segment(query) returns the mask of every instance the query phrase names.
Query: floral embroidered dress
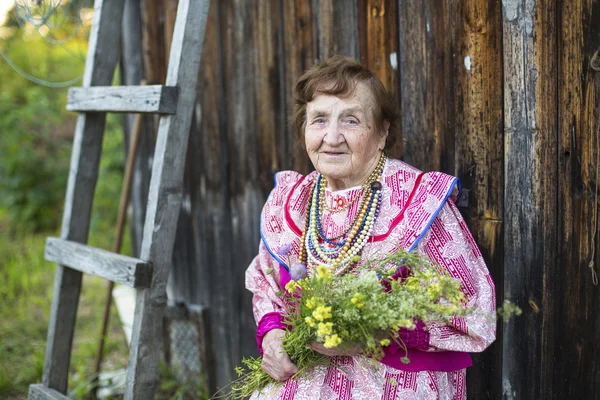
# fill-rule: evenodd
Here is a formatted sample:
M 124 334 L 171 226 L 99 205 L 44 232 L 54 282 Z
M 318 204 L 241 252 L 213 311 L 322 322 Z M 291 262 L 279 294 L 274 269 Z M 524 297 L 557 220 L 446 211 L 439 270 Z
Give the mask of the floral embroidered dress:
M 453 318 L 449 324 L 419 323 L 414 331 L 403 330 L 399 333 L 407 346 L 410 363 L 404 364 L 399 360 L 406 352 L 394 345 L 388 347 L 384 358 L 378 362 L 362 356 L 332 358 L 332 362 L 340 367 L 320 366 L 296 379 L 290 379 L 282 385 L 272 385 L 253 395 L 252 399 L 278 399 L 287 400 L 320 399 L 324 400 L 345 399 L 466 399 L 466 368 L 472 364 L 469 352 L 482 352 L 495 338 L 495 296 L 493 283 L 480 252 L 454 203 L 458 194 L 456 178 L 439 172 L 424 173 L 398 160 L 388 159 L 382 174 L 382 205 L 371 236 L 362 253 L 363 258 L 374 259 L 379 254 L 388 254 L 401 247 L 425 255 L 445 267 L 450 274 L 461 281 L 467 304 L 475 310 L 464 318 Z M 269 330 L 286 328 L 281 317 L 286 310 L 285 301 L 278 294 L 290 279 L 288 265 L 296 264 L 311 188 L 317 176 L 316 172 L 303 176 L 291 170 L 276 174 L 276 184 L 265 205 L 261 217 L 261 242 L 258 254 L 246 271 L 246 286 L 253 294 L 253 310 L 257 325 L 257 343 L 262 354 L 262 339 Z M 355 218 L 360 202 L 361 186 L 339 191 L 325 191 L 326 206 L 322 218 L 322 227 L 327 237 L 343 235 Z M 288 259 L 281 259 L 277 253 L 280 248 L 292 244 Z

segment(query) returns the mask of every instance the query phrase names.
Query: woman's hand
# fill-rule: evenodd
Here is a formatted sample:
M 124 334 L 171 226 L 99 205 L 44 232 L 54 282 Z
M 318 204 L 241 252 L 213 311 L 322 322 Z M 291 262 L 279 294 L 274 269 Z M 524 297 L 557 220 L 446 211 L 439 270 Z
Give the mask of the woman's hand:
M 309 345 L 311 349 L 319 353 L 329 357 L 344 356 L 349 356 L 351 357 L 359 355 L 361 352 L 361 347 L 357 344 L 344 345 L 332 348 L 326 348 L 322 343 L 316 342 L 310 342 Z
M 285 331 L 281 329 L 274 329 L 266 333 L 262 342 L 263 353 L 262 362 L 262 370 L 272 377 L 274 379 L 278 381 L 284 381 L 288 379 L 298 371 L 297 367 L 293 364 L 288 355 L 285 351 L 283 345 L 283 338 L 285 334 Z

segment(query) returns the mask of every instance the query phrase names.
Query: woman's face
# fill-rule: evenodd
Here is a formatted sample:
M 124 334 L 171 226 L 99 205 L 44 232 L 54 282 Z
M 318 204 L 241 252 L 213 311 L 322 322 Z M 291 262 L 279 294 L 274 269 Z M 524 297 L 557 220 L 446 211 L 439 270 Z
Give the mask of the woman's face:
M 349 97 L 341 98 L 332 95 L 318 94 L 312 101 L 307 104 L 306 114 L 305 142 L 308 155 L 317 171 L 321 173 L 327 179 L 329 186 L 333 191 L 360 185 L 366 180 L 375 167 L 385 144 L 387 132 L 381 133 L 376 131 L 372 108 L 374 103 L 370 92 L 364 84 L 359 83 L 354 91 Z

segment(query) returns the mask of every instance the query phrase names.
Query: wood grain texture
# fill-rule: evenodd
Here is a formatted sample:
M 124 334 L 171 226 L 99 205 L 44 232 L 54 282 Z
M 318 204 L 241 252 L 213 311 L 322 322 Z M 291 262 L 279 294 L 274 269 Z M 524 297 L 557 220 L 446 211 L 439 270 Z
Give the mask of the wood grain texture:
M 146 79 L 149 85 L 156 84 L 163 84 L 165 80 L 167 67 L 168 55 L 166 52 L 167 45 L 165 44 L 164 23 L 164 10 L 165 2 L 158 0 L 141 0 L 142 33 L 143 37 L 142 46 L 143 44 L 143 56 Z
M 590 261 L 595 261 L 594 266 L 597 274 L 600 263 L 597 219 L 600 201 L 598 167 L 600 152 L 598 127 L 600 123 L 600 72 L 592 70 L 590 63 L 593 54 L 600 49 L 600 1 L 573 0 L 559 3 L 557 13 L 561 16 L 558 22 L 557 62 L 558 102 L 558 213 L 557 217 L 558 255 L 556 274 L 547 278 L 554 281 L 557 296 L 550 297 L 548 306 L 553 306 L 551 326 L 555 329 L 554 358 L 545 362 L 552 365 L 552 389 L 544 388 L 544 396 L 555 398 L 600 398 L 600 375 L 597 370 L 600 351 L 596 336 L 600 329 L 600 290 L 593 283 Z M 542 369 L 550 372 L 550 367 Z
M 301 0 L 285 1 L 285 5 L 281 7 L 283 15 L 284 34 L 284 66 L 282 72 L 284 80 L 284 95 L 283 99 L 285 106 L 286 117 L 289 121 L 295 102 L 294 88 L 301 75 L 314 64 L 318 56 L 318 43 L 316 39 L 317 22 L 315 18 L 316 13 L 312 2 Z M 285 169 L 291 169 L 305 174 L 311 170 L 311 165 L 305 150 L 303 139 L 287 123 L 284 137 L 286 160 L 282 164 Z
M 114 253 L 75 242 L 56 238 L 48 238 L 46 243 L 45 256 L 46 261 L 52 261 L 64 266 L 134 288 L 148 287 L 152 274 L 152 269 L 150 265 L 142 260 Z
M 180 2 L 178 10 L 166 81 L 166 86 L 178 86 L 180 90 L 177 105 L 178 114 L 161 117 L 155 153 L 141 252 L 141 258 L 151 261 L 154 269 L 151 288 L 137 291 L 136 308 L 132 337 L 125 399 L 144 399 L 153 398 L 157 383 L 162 319 L 162 312 L 166 302 L 166 288 L 168 275 L 171 264 L 178 217 L 181 205 L 183 179 L 185 160 L 181 155 L 186 153 L 196 94 L 196 87 L 204 37 L 209 0 L 188 0 Z
M 397 20 L 398 16 L 396 0 L 359 0 L 357 5 L 359 20 L 359 38 L 361 63 L 370 69 L 382 82 L 387 89 L 399 100 L 401 95 L 398 86 L 398 25 Z M 400 158 L 402 154 L 402 138 L 401 133 L 396 142 L 396 146 L 389 151 L 390 157 Z
M 231 236 L 227 245 L 231 252 L 229 269 L 215 271 L 215 277 L 220 283 L 223 292 L 210 304 L 216 306 L 215 315 L 222 315 L 227 321 L 216 320 L 218 325 L 213 327 L 213 334 L 226 336 L 222 338 L 213 337 L 217 343 L 228 347 L 227 354 L 230 358 L 224 362 L 217 372 L 217 381 L 219 386 L 231 380 L 234 376 L 234 369 L 242 355 L 240 344 L 243 342 L 249 344 L 248 335 L 252 338 L 253 321 L 250 316 L 242 311 L 249 306 L 250 293 L 243 289 L 244 271 L 255 255 L 260 238 L 257 228 L 261 207 L 266 196 L 261 187 L 258 155 L 260 143 L 259 139 L 261 134 L 258 130 L 257 123 L 260 112 L 271 113 L 269 109 L 262 110 L 256 103 L 256 77 L 259 73 L 259 66 L 255 64 L 254 49 L 259 45 L 257 41 L 263 41 L 263 46 L 274 45 L 266 38 L 261 38 L 257 21 L 253 20 L 258 4 L 237 0 L 225 5 L 222 10 L 223 23 L 222 30 L 225 82 L 226 115 L 235 115 L 239 117 L 228 121 L 226 128 L 227 149 L 230 162 L 228 175 Z M 247 334 L 241 336 L 243 329 Z M 217 359 L 221 356 L 217 352 Z
M 158 85 L 151 85 L 147 86 L 115 86 L 79 88 L 69 88 L 66 110 L 80 112 L 87 112 L 91 111 L 100 112 L 133 113 L 151 113 L 172 114 L 176 113 L 177 88 Z
M 61 238 L 84 243 L 87 241 L 93 196 L 98 174 L 98 170 L 105 120 L 105 113 L 91 113 L 78 116 L 75 134 L 63 216 Z M 81 283 L 81 272 L 58 266 L 56 272 L 53 300 L 51 305 L 50 318 L 42 381 L 45 386 L 66 394 L 68 381 L 71 347 Z M 94 7 L 94 13 L 82 86 L 87 87 L 93 85 L 110 85 L 118 57 L 118 47 L 113 45 L 119 41 L 123 6 L 123 2 L 118 0 L 96 0 Z
M 57 391 L 46 387 L 42 384 L 33 384 L 29 386 L 28 400 L 69 400 L 69 397 L 64 395 Z
M 222 2 L 212 2 L 209 9 L 197 91 L 198 102 L 194 110 L 185 167 L 183 200 L 178 223 L 173 258 L 173 265 L 170 276 L 168 290 L 169 298 L 188 304 L 201 304 L 206 307 L 206 325 L 201 328 L 207 342 L 205 360 L 209 388 L 213 394 L 217 387 L 216 374 L 223 376 L 219 386 L 223 387 L 231 375 L 231 368 L 225 370 L 222 366 L 239 362 L 228 355 L 230 351 L 229 335 L 219 326 L 226 324 L 229 328 L 228 315 L 237 311 L 233 308 L 232 297 L 233 290 L 229 288 L 232 264 L 230 246 L 232 234 L 228 198 L 228 177 L 228 150 L 226 139 L 227 116 L 225 112 L 223 61 L 222 57 L 221 22 Z M 217 353 L 220 361 L 229 356 L 230 363 L 214 363 Z M 215 335 L 220 335 L 215 339 L 210 339 Z M 215 275 L 221 276 L 216 280 Z
M 130 227 L 132 254 L 138 256 L 141 244 L 150 177 L 151 172 L 149 160 L 154 150 L 154 142 L 155 134 L 152 123 L 153 115 L 142 115 L 141 135 L 137 153 L 132 186 L 130 204 L 131 214 L 128 221 Z M 122 31 L 123 37 L 122 41 L 121 76 L 123 85 L 141 85 L 145 73 L 144 69 L 142 35 L 141 4 L 142 0 L 126 0 L 123 16 Z M 134 114 L 123 115 L 123 123 L 126 149 L 127 153 L 134 122 Z
M 499 3 L 485 0 L 478 0 L 449 6 L 449 19 L 452 23 L 453 51 L 452 86 L 443 89 L 445 94 L 453 93 L 451 102 L 455 111 L 448 110 L 446 115 L 453 115 L 455 134 L 435 143 L 444 143 L 444 147 L 437 147 L 434 154 L 440 155 L 448 151 L 445 146 L 454 141 L 454 171 L 449 171 L 460 178 L 464 188 L 469 189 L 469 203 L 462 213 L 482 253 L 497 288 L 501 287 L 504 274 L 502 242 L 503 228 L 503 170 L 502 73 L 502 31 L 501 8 Z M 467 384 L 469 397 L 475 399 L 490 398 L 501 390 L 501 340 L 497 340 L 482 354 L 473 356 L 474 366 L 468 370 Z M 444 104 L 437 102 L 429 119 L 438 130 L 443 122 L 436 119 L 436 107 Z M 497 290 L 497 302 L 502 304 L 502 290 Z M 439 79 L 432 68 L 433 83 Z M 449 46 L 443 42 L 439 46 L 448 50 Z M 440 88 L 438 81 L 433 88 Z
M 399 64 L 399 102 L 401 110 L 403 149 L 403 159 L 424 171 L 439 170 L 455 173 L 455 102 L 458 94 L 453 86 L 455 75 L 462 72 L 456 68 L 456 41 L 462 38 L 458 30 L 465 19 L 454 8 L 463 8 L 460 3 L 455 5 L 450 1 L 430 2 L 423 2 L 412 0 L 400 0 L 398 4 Z
M 342 1 L 328 0 L 313 0 L 313 9 L 317 12 L 316 16 L 317 18 L 316 22 L 317 32 L 316 38 L 318 45 L 318 56 L 321 61 L 335 55 L 343 55 L 357 59 L 359 58 L 359 52 L 357 0 L 346 0 Z
M 556 368 L 554 349 L 557 344 L 555 330 L 559 325 L 565 329 L 559 313 L 563 294 L 557 291 L 558 266 L 557 207 L 558 191 L 557 150 L 557 55 L 556 51 L 557 25 L 557 10 L 553 1 L 507 1 L 503 8 L 504 66 L 505 181 L 504 214 L 505 227 L 504 242 L 504 298 L 519 304 L 524 310 L 523 315 L 503 325 L 503 342 L 502 395 L 507 399 L 538 398 L 561 398 L 552 396 L 556 382 L 552 372 Z

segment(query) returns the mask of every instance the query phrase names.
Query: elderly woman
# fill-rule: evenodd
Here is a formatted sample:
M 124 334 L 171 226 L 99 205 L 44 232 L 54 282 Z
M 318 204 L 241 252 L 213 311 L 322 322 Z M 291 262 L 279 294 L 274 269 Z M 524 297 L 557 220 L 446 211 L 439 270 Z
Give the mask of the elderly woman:
M 289 170 L 276 175 L 275 186 L 262 211 L 260 252 L 246 271 L 246 286 L 253 294 L 253 312 L 258 325 L 256 338 L 263 360 L 262 369 L 282 384 L 256 393 L 253 398 L 286 399 L 466 399 L 466 368 L 472 364 L 469 352 L 482 352 L 495 338 L 495 299 L 493 283 L 482 257 L 455 204 L 458 192 L 457 178 L 438 172 L 424 173 L 401 161 L 388 158 L 386 152 L 395 142 L 399 128 L 394 98 L 370 71 L 349 58 L 336 56 L 309 70 L 301 77 L 295 89 L 296 103 L 292 121 L 316 170 L 306 176 Z M 446 268 L 451 275 L 462 282 L 462 290 L 473 312 L 464 318 L 454 318 L 448 325 L 431 321 L 419 322 L 414 330 L 400 330 L 399 335 L 408 348 L 409 364 L 403 364 L 400 359 L 406 353 L 394 345 L 387 347 L 385 356 L 373 368 L 373 361 L 361 356 L 358 348 L 327 349 L 317 344 L 312 344 L 313 349 L 331 357 L 332 365 L 318 367 L 306 374 L 290 379 L 297 369 L 281 346 L 285 327 L 282 316 L 286 311 L 286 301 L 279 295 L 290 278 L 289 265 L 306 264 L 309 270 L 324 264 L 335 270 L 350 268 L 353 256 L 357 254 L 366 259 L 376 254 L 395 252 L 399 247 L 425 255 Z M 290 244 L 292 249 L 284 260 L 277 252 Z M 317 215 L 318 224 L 309 215 Z

